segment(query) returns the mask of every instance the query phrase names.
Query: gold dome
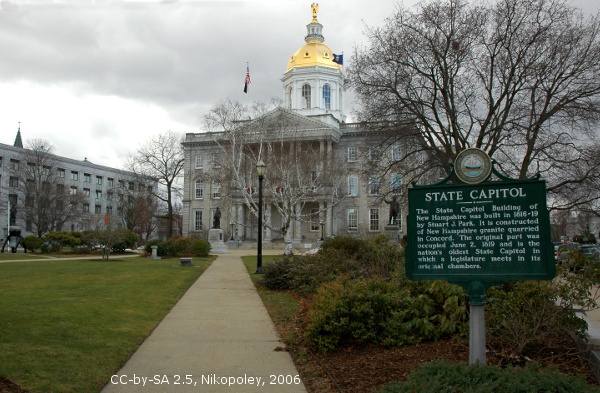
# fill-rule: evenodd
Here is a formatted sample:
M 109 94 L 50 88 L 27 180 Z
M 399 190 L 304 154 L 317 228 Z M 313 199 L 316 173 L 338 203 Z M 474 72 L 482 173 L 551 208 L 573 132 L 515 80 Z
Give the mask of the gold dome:
M 307 35 L 305 38 L 306 44 L 292 55 L 287 66 L 286 73 L 295 68 L 320 66 L 335 69 L 342 71 L 342 65 L 333 62 L 334 55 L 330 48 L 323 43 L 324 39 L 322 32 L 323 27 L 317 20 L 317 13 L 319 9 L 318 4 L 313 3 L 311 6 L 313 20 L 307 26 Z
M 287 66 L 286 73 L 294 68 L 319 66 L 342 70 L 342 65 L 333 62 L 334 55 L 329 47 L 321 43 L 316 42 L 312 42 L 306 44 L 292 55 Z

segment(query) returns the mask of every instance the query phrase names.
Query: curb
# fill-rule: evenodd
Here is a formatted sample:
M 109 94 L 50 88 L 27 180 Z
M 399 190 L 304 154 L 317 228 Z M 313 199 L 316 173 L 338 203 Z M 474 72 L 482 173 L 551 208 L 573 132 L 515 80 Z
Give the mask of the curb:
M 584 312 L 577 311 L 575 315 L 587 322 L 588 328 L 588 333 L 589 337 L 587 341 L 578 337 L 578 336 L 572 333 L 569 333 L 570 335 L 579 346 L 582 356 L 587 359 L 590 367 L 598 382 L 600 383 L 600 349 L 600 327 L 596 326 L 587 316 Z

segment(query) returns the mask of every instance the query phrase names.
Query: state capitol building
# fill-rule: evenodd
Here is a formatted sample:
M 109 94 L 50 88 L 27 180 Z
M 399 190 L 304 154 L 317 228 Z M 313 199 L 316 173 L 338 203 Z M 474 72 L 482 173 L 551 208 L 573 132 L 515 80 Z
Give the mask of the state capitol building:
M 317 6 L 313 6 L 313 19 L 307 26 L 306 44 L 292 54 L 282 78 L 283 105 L 251 120 L 237 122 L 233 129 L 220 132 L 187 133 L 183 144 L 185 153 L 183 210 L 183 236 L 204 237 L 213 224 L 213 215 L 218 207 L 222 215 L 220 222 L 226 237 L 239 242 L 257 238 L 258 225 L 257 214 L 258 189 L 257 163 L 262 160 L 267 168 L 264 178 L 264 243 L 290 236 L 294 244 L 311 244 L 323 237 L 346 235 L 368 237 L 386 234 L 397 239 L 405 234 L 405 209 L 396 207 L 397 215 L 390 216 L 391 200 L 400 200 L 403 186 L 400 170 L 394 171 L 393 166 L 383 175 L 373 176 L 368 173 L 368 161 L 391 162 L 398 161 L 402 153 L 402 146 L 395 144 L 379 147 L 371 129 L 362 123 L 345 123 L 343 66 L 324 42 L 323 27 L 317 20 Z

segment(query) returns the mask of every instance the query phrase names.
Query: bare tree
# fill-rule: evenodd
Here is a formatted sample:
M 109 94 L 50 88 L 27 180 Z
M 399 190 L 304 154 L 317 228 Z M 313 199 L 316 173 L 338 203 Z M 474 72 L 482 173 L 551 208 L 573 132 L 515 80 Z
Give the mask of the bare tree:
M 157 226 L 157 221 L 156 217 L 159 215 L 159 204 L 156 197 L 152 191 L 152 186 L 146 184 L 149 179 L 138 178 L 136 189 L 134 183 L 130 186 L 131 179 L 119 179 L 116 195 L 117 216 L 119 225 L 136 233 L 142 239 L 148 240 L 151 237 Z
M 228 195 L 235 195 L 243 201 L 253 215 L 258 216 L 258 177 L 256 173 L 257 162 L 263 160 L 267 167 L 264 181 L 265 197 L 264 203 L 273 207 L 281 217 L 281 225 L 276 225 L 269 220 L 265 220 L 265 226 L 271 230 L 284 236 L 286 254 L 292 254 L 292 230 L 294 222 L 312 220 L 315 212 L 307 212 L 304 208 L 308 202 L 324 208 L 318 208 L 317 215 L 323 215 L 326 209 L 330 209 L 342 199 L 343 193 L 338 192 L 344 177 L 345 162 L 336 162 L 332 156 L 326 161 L 319 142 L 314 140 L 302 129 L 292 125 L 289 112 L 281 108 L 263 114 L 254 120 L 243 123 L 237 123 L 235 128 L 226 130 L 214 138 L 221 148 L 223 153 L 215 170 L 205 173 L 206 180 L 220 182 Z M 222 116 L 228 112 L 221 103 L 212 108 Z M 241 106 L 237 104 L 231 106 L 232 116 L 236 116 Z M 236 124 L 229 121 L 223 124 Z
M 139 175 L 156 180 L 160 187 L 153 189 L 152 193 L 161 201 L 165 202 L 166 210 L 165 215 L 157 218 L 165 218 L 167 225 L 167 237 L 173 236 L 173 209 L 176 197 L 181 191 L 178 181 L 184 165 L 184 156 L 182 144 L 183 139 L 181 135 L 172 131 L 169 131 L 150 138 L 139 148 L 134 156 L 130 157 L 128 164 L 129 169 Z
M 429 158 L 421 173 L 439 167 L 449 174 L 453 161 L 459 152 L 468 147 L 482 148 L 499 163 L 504 172 L 512 177 L 525 178 L 541 173 L 548 181 L 548 190 L 555 195 L 556 207 L 570 208 L 597 198 L 599 161 L 590 154 L 598 140 L 595 130 L 600 118 L 600 24 L 599 17 L 586 17 L 562 0 L 498 0 L 492 3 L 468 3 L 462 0 L 429 0 L 420 4 L 415 12 L 399 7 L 382 28 L 368 29 L 370 47 L 357 49 L 348 73 L 363 105 L 359 115 L 361 120 L 374 122 L 384 129 L 396 130 L 400 138 L 410 136 L 419 142 L 415 150 Z M 583 186 L 595 191 L 591 194 L 574 196 L 570 189 Z
M 18 192 L 13 199 L 17 200 L 16 213 L 37 236 L 41 237 L 49 231 L 60 231 L 67 222 L 77 221 L 81 215 L 81 206 L 85 198 L 82 194 L 72 193 L 70 188 L 66 187 L 63 179 L 58 175 L 57 160 L 53 153 L 54 148 L 48 141 L 41 139 L 29 140 L 11 170 L 11 181 Z

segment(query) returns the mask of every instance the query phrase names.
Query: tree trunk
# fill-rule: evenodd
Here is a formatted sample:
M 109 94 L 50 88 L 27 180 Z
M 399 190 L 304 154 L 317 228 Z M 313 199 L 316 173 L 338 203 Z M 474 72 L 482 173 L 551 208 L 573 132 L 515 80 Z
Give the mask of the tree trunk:
M 292 227 L 293 226 L 289 225 L 284 235 L 284 242 L 285 246 L 284 255 L 285 255 L 289 256 L 293 254 L 293 245 L 292 238 L 293 240 L 292 233 Z

